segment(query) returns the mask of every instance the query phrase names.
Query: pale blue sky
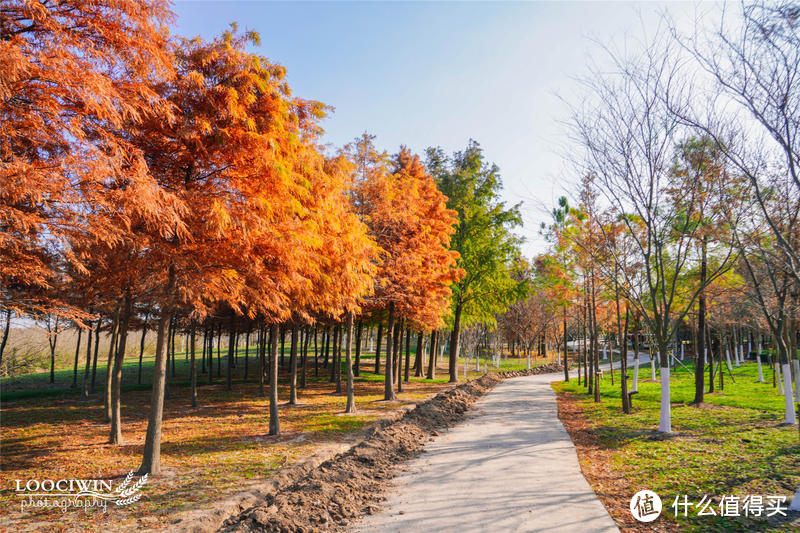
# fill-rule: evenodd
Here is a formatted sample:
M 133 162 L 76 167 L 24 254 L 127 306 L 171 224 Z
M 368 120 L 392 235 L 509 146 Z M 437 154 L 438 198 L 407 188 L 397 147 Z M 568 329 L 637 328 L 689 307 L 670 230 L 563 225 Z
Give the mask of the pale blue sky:
M 449 152 L 463 148 L 471 137 L 481 143 L 487 156 L 500 167 L 508 203 L 524 201 L 526 252 L 529 256 L 542 248 L 537 228 L 558 196 L 573 188 L 574 180 L 563 163 L 566 140 L 563 122 L 569 114 L 563 101 L 578 98 L 574 78 L 586 75 L 589 56 L 603 56 L 593 38 L 604 42 L 640 32 L 641 27 L 657 24 L 659 13 L 667 9 L 680 21 L 694 16 L 695 4 L 686 2 L 527 2 L 456 2 L 434 3 L 400 2 L 268 2 L 180 1 L 175 6 L 178 34 L 212 38 L 234 21 L 261 34 L 261 47 L 255 51 L 287 67 L 289 82 L 296 96 L 319 100 L 336 109 L 324 123 L 326 141 L 340 147 L 364 131 L 376 134 L 379 146 L 393 152 L 403 143 L 418 152 L 437 144 Z

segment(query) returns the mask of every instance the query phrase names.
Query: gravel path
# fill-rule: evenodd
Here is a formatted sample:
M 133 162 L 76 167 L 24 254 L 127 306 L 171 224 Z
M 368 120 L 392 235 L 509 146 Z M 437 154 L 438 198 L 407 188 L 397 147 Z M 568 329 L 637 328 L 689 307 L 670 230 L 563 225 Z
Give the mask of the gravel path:
M 617 532 L 617 527 L 581 473 L 573 443 L 557 416 L 556 398 L 549 383 L 560 378 L 558 373 L 509 379 L 499 384 L 473 406 L 469 418 L 428 444 L 424 453 L 410 462 L 404 472 L 398 476 L 382 511 L 352 525 L 358 533 L 386 532 L 420 533 L 453 531 L 459 533 L 483 531 Z

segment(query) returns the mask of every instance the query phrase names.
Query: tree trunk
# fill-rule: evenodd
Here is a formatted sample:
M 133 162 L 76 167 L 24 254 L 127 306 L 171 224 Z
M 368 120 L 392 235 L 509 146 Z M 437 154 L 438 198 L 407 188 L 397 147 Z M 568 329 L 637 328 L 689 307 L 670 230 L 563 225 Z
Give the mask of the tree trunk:
M 191 407 L 197 407 L 197 380 L 196 357 L 196 335 L 195 326 L 192 324 L 190 335 L 190 390 Z
M 621 375 L 620 379 L 622 407 L 624 413 L 629 414 L 630 410 L 628 390 L 627 385 L 627 336 L 629 316 L 627 305 L 624 323 L 624 332 L 621 325 L 619 289 L 619 285 L 615 281 L 615 297 L 617 330 L 617 341 L 620 351 L 620 361 Z M 615 262 L 615 279 L 617 279 L 618 267 Z M 612 346 L 611 356 L 611 360 L 613 364 L 613 348 Z M 613 376 L 613 367 L 610 368 Z
M 346 332 L 346 344 L 345 348 L 346 356 L 347 380 L 347 400 L 345 413 L 352 414 L 356 413 L 356 408 L 354 394 L 354 375 L 352 361 L 352 348 L 353 326 L 353 312 L 347 313 Z M 356 350 L 358 354 L 358 345 L 360 341 L 361 322 L 359 322 L 359 335 L 356 341 L 357 345 Z
M 220 378 L 221 376 L 221 348 L 222 328 L 222 324 L 220 324 L 217 330 L 216 340 L 217 344 L 216 350 L 217 354 L 217 377 Z
M 356 330 L 355 349 L 355 358 L 354 373 L 355 377 L 360 376 L 360 359 L 361 353 L 362 335 L 363 321 L 359 319 Z
M 286 324 L 280 326 L 279 330 L 280 334 L 280 356 L 279 361 L 280 363 L 279 368 L 286 368 L 285 357 L 285 342 Z
M 248 378 L 249 366 L 249 344 L 251 332 L 251 328 L 249 325 L 246 334 L 245 350 L 244 363 L 244 381 L 246 382 Z
M 153 374 L 153 384 L 151 396 L 151 403 L 142 462 L 138 471 L 139 475 L 147 474 L 156 475 L 160 473 L 160 449 L 164 402 L 164 394 L 166 379 L 166 332 L 171 312 L 168 305 L 162 305 L 157 328 L 156 350 Z M 170 266 L 168 276 L 167 295 L 171 294 L 174 287 L 175 279 L 174 267 Z
M 87 331 L 87 340 L 86 361 L 83 379 L 82 382 L 82 400 L 88 400 L 90 375 L 90 370 L 92 355 L 92 333 L 91 322 L 89 322 L 90 327 Z M 97 327 L 99 330 L 100 321 L 98 318 Z
M 388 401 L 397 399 L 393 389 L 393 358 L 392 348 L 393 344 L 392 340 L 392 336 L 394 328 L 394 303 L 390 303 L 389 308 L 389 313 L 386 337 L 386 360 L 385 369 L 384 392 L 384 400 Z
M 259 363 L 259 397 L 265 397 L 264 379 L 266 374 L 266 328 L 259 325 L 258 359 Z
M 207 382 L 210 386 L 213 382 L 213 373 L 214 349 L 215 329 L 213 323 L 209 331 L 208 346 L 208 369 Z
M 2 340 L 0 340 L 0 364 L 2 364 L 2 359 L 3 355 L 7 342 L 10 330 L 10 326 L 11 310 L 7 308 L 6 312 L 4 328 L 3 333 Z
M 715 368 L 714 354 L 719 350 L 718 342 L 715 335 L 712 339 L 711 331 L 707 327 L 707 332 L 706 343 L 709 348 L 706 353 L 708 361 L 709 373 L 709 388 L 708 393 L 713 393 L 715 389 L 715 379 L 714 366 Z
M 311 332 L 311 328 L 307 325 L 304 329 L 302 348 L 302 360 L 300 376 L 300 380 L 299 389 L 305 389 L 307 385 L 306 372 L 307 374 L 307 364 L 309 344 L 309 339 Z
M 315 377 L 319 377 L 319 361 L 318 332 L 316 328 L 314 330 L 314 346 L 315 358 L 314 367 L 315 365 L 314 373 Z
M 620 343 L 621 367 L 621 381 L 623 401 L 623 412 L 630 415 L 631 409 L 631 397 L 628 393 L 627 373 L 628 369 L 627 362 L 627 346 L 629 319 L 629 311 L 626 304 L 626 312 L 622 335 L 622 342 Z
M 92 367 L 92 371 L 91 382 L 89 392 L 93 394 L 95 392 L 96 374 L 99 351 L 99 337 L 101 324 L 101 320 L 99 318 L 95 329 L 95 343 L 93 355 Z
M 77 382 L 78 362 L 79 358 L 82 328 L 78 328 L 78 336 L 75 353 L 74 360 L 73 379 L 72 388 L 77 388 Z M 91 331 L 87 335 L 90 339 L 91 335 Z
M 694 404 L 699 405 L 703 403 L 705 386 L 704 382 L 705 362 L 705 346 L 706 312 L 705 289 L 702 289 L 698 298 L 698 324 L 696 353 L 695 378 L 695 393 Z M 704 235 L 702 239 L 701 254 L 700 287 L 705 287 L 707 283 L 707 254 L 706 250 L 707 236 Z
M 279 328 L 277 324 L 270 324 L 270 342 L 271 340 L 269 365 L 270 369 L 270 400 L 269 435 L 279 435 L 280 429 L 278 414 L 278 359 L 277 355 Z
M 639 361 L 639 335 L 638 324 L 637 329 L 634 335 L 634 352 L 635 350 L 634 359 L 634 371 L 633 384 L 632 391 L 638 392 L 638 383 Z
M 406 329 L 405 350 L 406 358 L 405 358 L 404 381 L 408 384 L 410 377 L 410 351 L 411 329 L 409 328 Z
M 762 349 L 761 334 L 760 330 L 757 334 L 756 352 L 756 356 L 758 373 L 758 383 L 764 383 L 765 381 L 763 375 L 761 353 Z
M 235 352 L 235 315 L 232 314 L 230 321 L 228 339 L 228 351 L 226 365 L 226 390 L 232 390 L 232 376 Z
M 132 296 L 129 288 L 127 289 L 124 297 L 124 301 L 119 330 L 119 341 L 114 360 L 111 388 L 112 389 L 111 406 L 111 413 L 110 444 L 123 444 L 121 429 L 121 387 L 123 366 L 126 348 L 127 335 L 132 309 Z
M 437 342 L 438 335 L 436 330 L 431 331 L 431 337 L 429 349 L 429 356 L 427 372 L 426 379 L 432 380 L 435 379 L 435 370 Z
M 203 335 L 202 345 L 201 360 L 201 373 L 205 375 L 206 369 L 206 362 L 208 343 L 208 328 L 204 326 Z
M 112 373 L 112 366 L 116 348 L 119 325 L 120 310 L 118 305 L 116 308 L 112 325 L 112 329 L 111 340 L 107 359 L 104 401 L 104 422 L 107 423 L 111 422 L 111 403 L 112 389 L 111 385 Z
M 588 389 L 588 393 L 593 396 L 594 392 L 595 379 L 594 374 L 595 367 L 594 362 L 594 339 L 593 335 L 594 329 L 592 323 L 592 318 L 589 295 L 589 283 L 587 277 L 586 284 L 586 306 L 587 330 L 588 338 L 587 355 L 589 362 L 587 369 Z
M 328 358 L 330 355 L 329 380 L 330 383 L 335 383 L 336 379 L 336 372 L 335 368 L 336 358 L 336 348 L 338 341 L 338 336 L 339 332 L 338 327 L 333 327 L 333 337 L 332 342 L 329 343 L 329 348 L 325 359 L 326 365 L 328 362 Z
M 593 372 L 592 370 L 593 366 L 592 358 L 591 329 L 589 309 L 589 292 L 588 278 L 586 278 L 584 285 L 585 294 L 584 295 L 584 306 L 583 310 L 584 316 L 584 337 L 583 341 L 584 353 L 584 384 L 589 394 L 593 394 L 594 383 Z
M 797 423 L 797 419 L 793 403 L 793 397 L 791 367 L 791 359 L 789 351 L 791 344 L 785 336 L 788 337 L 791 330 L 788 326 L 788 320 L 784 320 L 783 334 L 777 336 L 776 341 L 778 352 L 778 356 L 781 366 L 783 381 L 783 392 L 785 403 L 785 412 L 784 423 L 793 425 Z
M 145 341 L 147 328 L 147 320 L 149 316 L 149 309 L 145 316 L 143 324 L 142 333 L 140 341 L 140 351 L 138 363 L 137 384 L 141 384 L 142 375 L 143 359 L 143 354 L 145 345 Z
M 416 350 L 414 366 L 415 372 L 415 377 L 423 377 L 422 360 L 423 356 L 422 351 L 423 351 L 424 335 L 421 329 L 418 333 Z
M 611 382 L 612 388 L 614 384 L 614 378 L 613 355 L 613 345 L 611 345 L 609 356 L 609 366 L 610 370 Z M 609 344 L 607 331 L 604 335 L 604 352 L 605 352 Z
M 565 382 L 569 382 L 568 354 L 568 343 L 567 320 L 567 308 L 565 307 L 563 311 L 563 337 L 564 341 L 563 350 L 563 362 L 564 370 Z
M 378 324 L 377 334 L 375 356 L 375 374 L 380 374 L 380 357 L 381 347 L 383 332 L 383 324 L 380 320 Z
M 176 367 L 175 358 L 176 354 L 175 343 L 175 339 L 177 330 L 177 326 L 175 317 L 173 316 L 170 345 L 171 349 L 171 377 L 174 378 L 176 377 Z M 169 398 L 169 394 L 167 392 L 167 398 Z M 221 334 L 221 328 L 220 331 Z
M 403 391 L 402 385 L 403 377 L 403 331 L 404 330 L 403 325 L 406 320 L 401 320 L 397 325 L 395 329 L 395 338 L 394 359 L 396 361 L 396 365 L 394 377 L 397 384 L 397 392 L 399 393 Z
M 167 373 L 165 376 L 165 383 L 164 388 L 165 400 L 170 400 L 170 394 L 169 385 L 170 375 L 169 370 L 170 362 L 172 361 L 174 366 L 174 336 L 172 332 L 173 330 L 175 319 L 174 314 L 171 318 L 167 331 Z M 172 373 L 174 377 L 174 369 Z
M 330 352 L 331 337 L 331 333 L 330 328 L 326 328 L 324 332 L 323 339 L 323 367 L 328 369 Z
M 592 317 L 592 328 L 594 371 L 594 402 L 600 402 L 600 398 L 599 359 L 599 337 L 598 324 L 596 310 L 596 295 L 595 276 L 593 270 L 591 273 L 591 302 L 590 313 Z
M 457 361 L 459 349 L 459 343 L 461 318 L 463 307 L 461 302 L 457 301 L 455 309 L 453 330 L 451 336 L 449 351 L 449 382 L 453 383 L 457 381 Z
M 392 362 L 393 364 L 393 383 L 397 383 L 401 379 L 402 357 L 402 319 L 397 321 L 396 321 L 393 334 Z
M 334 361 L 335 365 L 336 394 L 340 394 L 342 391 L 342 348 L 344 341 L 344 332 L 343 328 L 340 324 L 337 328 L 338 340 L 336 344 Z
M 289 405 L 297 405 L 297 369 L 298 333 L 298 327 L 294 325 L 291 326 L 290 341 L 290 359 L 289 363 L 290 367 L 290 390 Z

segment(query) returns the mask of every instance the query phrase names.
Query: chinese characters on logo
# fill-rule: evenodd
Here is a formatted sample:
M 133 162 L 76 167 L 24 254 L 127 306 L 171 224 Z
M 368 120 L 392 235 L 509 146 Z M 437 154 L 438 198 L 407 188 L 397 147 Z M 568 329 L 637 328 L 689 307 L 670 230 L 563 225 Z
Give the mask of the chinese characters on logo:
M 705 494 L 698 503 L 689 501 L 687 495 L 675 496 L 672 506 L 676 517 L 689 517 L 690 508 L 695 508 L 695 516 L 748 517 L 771 517 L 777 515 L 785 516 L 788 509 L 786 505 L 786 496 L 775 495 L 761 496 L 763 495 L 729 496 L 725 495 L 720 498 L 718 503 Z
M 786 517 L 789 509 L 786 495 L 754 495 L 738 496 L 726 495 L 716 498 L 705 495 L 698 501 L 690 501 L 687 495 L 677 495 L 671 504 L 675 517 L 704 516 L 768 518 L 776 516 Z M 630 502 L 630 510 L 634 518 L 641 522 L 651 522 L 660 516 L 662 509 L 662 503 L 660 498 L 655 492 L 648 490 L 643 490 L 635 493 Z
M 631 500 L 630 505 L 630 509 L 633 516 L 640 522 L 650 522 L 656 519 L 661 514 L 662 504 L 660 497 L 655 492 L 648 490 L 643 490 L 636 493 Z

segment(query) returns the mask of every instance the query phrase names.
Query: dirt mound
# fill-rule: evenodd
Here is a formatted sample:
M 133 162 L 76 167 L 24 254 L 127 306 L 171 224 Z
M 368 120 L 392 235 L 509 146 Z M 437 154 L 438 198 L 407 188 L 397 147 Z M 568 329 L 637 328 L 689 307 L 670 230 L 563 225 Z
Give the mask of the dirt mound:
M 525 370 L 509 371 L 497 373 L 503 378 L 507 378 L 543 374 L 548 373 L 563 372 L 563 367 L 560 363 L 548 363 L 544 365 Z
M 346 452 L 326 462 L 277 493 L 269 494 L 261 504 L 227 520 L 221 531 L 234 532 L 269 531 L 273 532 L 291 532 L 334 531 L 342 529 L 359 516 L 376 512 L 379 508 L 386 482 L 395 476 L 395 466 L 419 454 L 425 442 L 437 434 L 437 430 L 450 427 L 462 420 L 470 405 L 502 379 L 498 374 L 488 374 L 478 379 L 467 382 L 439 394 L 409 411 L 399 420 L 376 427 L 372 435 Z

